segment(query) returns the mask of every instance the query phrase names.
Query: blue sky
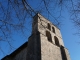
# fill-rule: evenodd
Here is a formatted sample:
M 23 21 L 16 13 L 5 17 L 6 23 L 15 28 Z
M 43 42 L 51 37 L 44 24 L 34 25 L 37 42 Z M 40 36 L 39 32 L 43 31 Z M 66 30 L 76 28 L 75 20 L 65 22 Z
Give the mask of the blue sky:
M 67 17 L 65 19 L 67 20 L 63 21 L 63 25 L 61 29 L 61 31 L 64 43 L 65 47 L 68 49 L 70 54 L 71 60 L 80 60 L 80 43 L 79 45 L 80 37 L 74 33 L 78 32 L 77 31 L 76 27 L 74 27 L 74 23 L 73 25 L 72 21 L 70 21 L 69 14 L 67 12 L 65 16 Z
M 58 20 L 61 20 L 62 24 L 61 22 L 61 27 L 60 28 L 62 36 L 64 43 L 65 47 L 68 49 L 70 54 L 71 60 L 80 60 L 80 44 L 77 42 L 80 42 L 80 37 L 74 34 L 77 32 L 76 26 L 75 28 L 74 25 L 70 19 L 70 15 L 67 10 L 64 10 L 62 14 L 62 15 L 64 18 Z M 29 23 L 28 21 L 26 25 L 28 30 L 26 32 L 27 34 L 25 38 L 23 34 L 23 36 L 20 34 L 16 32 L 13 34 L 13 39 L 16 40 L 11 42 L 12 44 L 15 48 L 12 49 L 10 53 L 10 50 L 8 48 L 10 47 L 4 46 L 5 42 L 4 45 L 2 42 L 2 44 L 4 47 L 3 48 L 5 52 L 5 54 L 1 53 L 0 54 L 0 59 L 6 55 L 11 53 L 13 51 L 20 46 L 26 41 L 27 41 L 29 36 L 30 36 L 31 32 L 31 19 L 28 20 L 30 20 Z M 33 5 L 33 8 L 37 5 L 33 4 L 35 2 L 32 3 L 30 0 L 29 4 L 30 3 L 32 7 Z M 54 19 L 50 18 L 48 18 L 52 20 L 51 21 Z M 53 13 L 56 13 L 52 11 L 50 11 Z M 39 1 L 37 0 L 36 0 L 37 2 Z M 44 14 L 43 14 L 44 16 L 46 15 Z M 48 16 L 44 17 L 47 18 L 47 17 Z M 58 16 L 58 13 L 57 14 Z

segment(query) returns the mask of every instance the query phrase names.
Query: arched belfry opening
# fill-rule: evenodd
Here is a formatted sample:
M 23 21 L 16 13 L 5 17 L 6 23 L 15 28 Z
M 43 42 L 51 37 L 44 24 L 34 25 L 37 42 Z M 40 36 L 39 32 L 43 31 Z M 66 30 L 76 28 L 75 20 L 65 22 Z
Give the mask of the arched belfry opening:
M 51 27 L 49 23 L 48 24 L 47 26 L 50 31 L 51 29 Z
M 52 32 L 55 33 L 55 29 L 56 28 L 52 27 Z
M 54 35 L 55 44 L 58 46 L 60 46 L 58 38 L 55 36 Z
M 46 35 L 49 42 L 52 42 L 52 38 L 50 32 L 48 31 L 46 31 Z

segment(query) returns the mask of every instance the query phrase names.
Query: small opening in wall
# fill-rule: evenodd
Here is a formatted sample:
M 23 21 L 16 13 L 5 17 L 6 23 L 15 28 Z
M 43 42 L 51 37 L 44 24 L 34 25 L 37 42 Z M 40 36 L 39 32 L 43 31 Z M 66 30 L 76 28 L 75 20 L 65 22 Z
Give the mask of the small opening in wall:
M 52 32 L 55 33 L 55 30 L 53 26 L 52 28 Z
M 46 31 L 46 35 L 49 42 L 52 42 L 52 38 L 50 32 L 48 31 Z
M 54 35 L 55 44 L 58 46 L 60 46 L 59 43 L 59 41 L 57 37 L 55 36 Z
M 65 50 L 63 46 L 60 47 L 61 50 L 62 60 L 67 60 L 66 54 Z
M 51 27 L 49 23 L 48 24 L 48 29 L 51 30 Z

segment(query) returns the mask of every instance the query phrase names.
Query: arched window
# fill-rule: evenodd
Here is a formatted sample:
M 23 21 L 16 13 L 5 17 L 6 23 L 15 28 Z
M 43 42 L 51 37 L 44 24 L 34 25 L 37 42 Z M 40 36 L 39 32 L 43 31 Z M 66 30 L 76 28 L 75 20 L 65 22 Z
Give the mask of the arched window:
M 49 23 L 48 24 L 48 29 L 51 30 L 51 27 Z
M 55 30 L 53 26 L 52 28 L 52 32 L 55 33 Z
M 46 35 L 49 42 L 52 42 L 52 38 L 50 32 L 46 31 Z
M 57 37 L 55 36 L 54 35 L 55 44 L 58 46 L 60 46 L 59 43 L 59 41 Z
M 62 57 L 62 60 L 67 60 L 67 59 L 64 47 L 62 46 L 60 46 L 61 53 Z

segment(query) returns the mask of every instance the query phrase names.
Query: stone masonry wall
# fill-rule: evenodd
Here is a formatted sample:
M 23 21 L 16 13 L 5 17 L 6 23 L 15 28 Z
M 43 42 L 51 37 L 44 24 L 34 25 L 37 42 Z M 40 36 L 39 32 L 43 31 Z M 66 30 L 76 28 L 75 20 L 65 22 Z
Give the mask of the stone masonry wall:
M 55 44 L 54 40 L 54 36 L 56 36 L 59 40 L 60 45 L 64 46 L 64 45 L 60 31 L 57 27 L 56 27 L 49 21 L 44 18 L 40 15 L 40 18 L 38 18 L 38 31 L 42 34 L 46 36 L 46 31 L 49 31 L 51 35 L 54 45 Z M 50 24 L 51 28 L 51 29 L 50 31 L 47 27 L 48 22 Z M 52 32 L 52 27 L 56 28 L 55 29 L 55 33 Z
M 61 55 L 60 48 L 47 40 L 47 37 L 46 37 L 41 34 L 41 54 L 42 60 L 62 60 Z
M 13 60 L 26 60 L 27 48 L 27 47 L 24 49 L 19 53 L 15 56 Z

